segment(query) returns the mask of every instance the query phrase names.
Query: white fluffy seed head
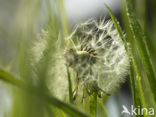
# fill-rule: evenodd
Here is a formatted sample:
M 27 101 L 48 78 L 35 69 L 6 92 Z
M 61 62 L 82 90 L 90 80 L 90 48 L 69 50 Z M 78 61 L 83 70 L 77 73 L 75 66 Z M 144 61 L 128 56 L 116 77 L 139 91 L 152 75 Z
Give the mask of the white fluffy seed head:
M 78 79 L 83 79 L 84 83 L 88 83 L 92 81 L 96 81 L 98 86 L 102 89 L 107 92 L 111 92 L 115 90 L 120 84 L 121 83 L 125 81 L 125 77 L 128 73 L 129 66 L 128 57 L 121 39 L 111 20 L 110 20 L 106 22 L 105 20 L 101 19 L 97 21 L 97 20 L 92 19 L 87 21 L 76 26 L 75 30 L 73 32 L 67 39 L 68 40 L 72 40 L 74 43 L 73 47 L 67 49 L 66 56 L 66 64 L 73 69 L 78 75 Z
M 81 87 L 77 90 L 82 90 L 81 85 L 85 84 L 88 90 L 96 91 L 96 88 L 100 88 L 105 91 L 109 93 L 117 89 L 121 83 L 125 81 L 125 77 L 128 73 L 129 66 L 128 57 L 125 50 L 124 46 L 112 22 L 113 21 L 96 20 L 92 19 L 87 21 L 76 26 L 76 27 L 66 41 L 72 42 L 73 46 L 72 47 L 62 48 L 58 47 L 56 50 L 53 60 L 54 60 L 51 66 L 48 70 L 48 78 L 47 83 L 49 88 L 54 96 L 58 97 L 60 99 L 65 99 L 65 97 L 68 97 L 68 80 L 67 75 L 66 66 L 70 67 L 73 71 L 77 73 L 77 78 L 81 81 L 78 87 Z M 34 47 L 32 49 L 34 61 L 31 63 L 36 64 L 44 57 L 44 51 L 47 45 L 48 41 L 48 32 L 42 30 L 42 37 L 34 43 Z M 74 86 L 74 79 L 71 79 Z M 82 91 L 80 91 L 80 96 L 82 96 Z M 73 78 L 75 74 L 71 74 Z M 75 88 L 73 85 L 73 90 Z

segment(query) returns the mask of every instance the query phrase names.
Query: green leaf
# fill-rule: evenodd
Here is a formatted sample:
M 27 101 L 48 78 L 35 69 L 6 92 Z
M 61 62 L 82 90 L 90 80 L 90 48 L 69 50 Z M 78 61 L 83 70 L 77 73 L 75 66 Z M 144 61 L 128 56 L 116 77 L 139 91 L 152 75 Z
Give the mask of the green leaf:
M 141 77 L 138 71 L 138 69 L 134 60 L 133 58 L 132 61 L 132 62 L 135 75 L 133 78 L 135 79 L 135 83 L 134 81 L 136 87 L 135 88 L 135 93 L 136 91 L 135 96 L 135 106 L 138 106 L 136 105 L 140 106 L 139 103 L 140 105 L 140 101 L 143 108 L 147 108 L 147 106 L 144 95 L 142 86 L 141 81 Z M 142 113 L 144 113 L 144 117 L 148 117 L 148 114 L 147 116 L 145 112 Z M 140 115 L 138 116 L 140 117 Z M 138 92 L 140 93 L 137 93 Z M 141 98 L 138 98 L 139 97 Z M 139 102 L 136 102 L 137 101 Z
M 0 70 L 0 79 L 14 85 L 19 87 L 23 89 L 21 90 L 27 91 L 29 94 L 29 89 L 33 90 L 32 91 L 31 95 L 32 94 L 37 95 L 43 97 L 44 99 L 44 101 L 48 102 L 53 105 L 56 106 L 56 107 L 61 109 L 65 112 L 75 117 L 89 117 L 89 116 L 81 112 L 74 107 L 61 101 L 54 97 L 47 95 L 49 94 L 44 94 L 41 92 L 36 88 L 30 85 L 27 85 L 20 80 L 15 77 L 11 74 L 1 69 Z
M 15 77 L 11 74 L 10 74 L 2 69 L 0 67 L 0 79 L 8 83 L 11 83 L 12 84 L 20 87 L 24 85 L 23 82 L 22 82 L 17 78 Z
M 112 12 L 110 8 L 105 4 L 106 7 L 109 13 L 109 15 L 110 15 L 113 22 L 119 34 L 120 38 L 124 41 L 125 41 L 123 33 L 120 26 L 119 25 L 117 21 Z
M 136 92 L 138 92 L 137 87 L 137 85 L 135 81 L 136 81 L 135 78 L 136 80 L 136 75 L 134 69 L 133 64 L 131 61 L 130 72 L 130 81 L 132 93 L 134 106 L 137 107 L 141 105 L 141 101 L 139 97 L 139 94 Z
M 156 79 L 153 68 L 149 55 L 149 53 L 148 49 L 146 45 L 147 45 L 146 41 L 146 37 L 145 37 L 140 25 L 137 20 L 136 16 L 135 15 L 134 8 L 132 6 L 131 0 L 127 0 L 126 3 L 127 15 L 130 25 L 131 30 L 133 34 L 133 37 L 136 42 L 136 43 L 140 56 L 141 54 L 140 59 L 142 62 L 148 78 L 148 80 L 150 84 L 151 89 L 153 93 L 155 101 L 156 101 L 156 92 L 155 94 L 156 89 L 155 85 Z
M 61 13 L 60 11 L 61 16 L 61 20 L 63 31 L 63 36 L 65 37 L 69 35 L 69 27 L 66 14 L 65 9 L 64 3 L 65 5 L 64 0 L 59 0 L 59 3 L 60 7 L 59 5 L 60 9 Z
M 140 78 L 138 67 L 136 67 L 136 62 L 133 57 L 135 57 L 131 55 L 134 55 L 128 48 L 127 44 L 125 43 L 127 43 L 125 39 L 121 29 L 114 16 L 108 6 L 106 6 L 108 11 L 115 26 L 124 44 L 126 50 L 129 57 L 131 67 L 130 68 L 130 78 L 132 91 L 133 97 L 133 101 L 136 107 L 137 106 L 139 105 L 140 107 L 141 103 L 143 107 L 146 107 L 146 103 L 144 98 L 143 96 L 143 92 L 142 85 L 139 79 L 138 80 L 138 76 Z M 139 85 L 139 87 L 136 86 Z M 144 116 L 146 116 L 145 114 Z M 137 93 L 138 92 L 140 93 Z
M 109 15 L 110 15 L 115 27 L 116 28 L 119 35 L 124 45 L 125 49 L 127 52 L 128 56 L 130 56 L 130 54 L 128 50 L 127 42 L 126 41 L 123 33 L 120 26 L 112 12 L 110 8 L 106 5 L 105 5 L 109 13 Z

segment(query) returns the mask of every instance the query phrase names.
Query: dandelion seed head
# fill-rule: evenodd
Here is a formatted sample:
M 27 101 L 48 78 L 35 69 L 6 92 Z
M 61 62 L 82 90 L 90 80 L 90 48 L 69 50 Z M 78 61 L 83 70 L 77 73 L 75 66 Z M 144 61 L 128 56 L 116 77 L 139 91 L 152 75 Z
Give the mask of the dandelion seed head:
M 125 81 L 125 77 L 128 73 L 129 64 L 127 55 L 123 44 L 117 31 L 114 27 L 112 21 L 106 21 L 102 19 L 98 20 L 91 19 L 87 21 L 76 26 L 71 34 L 66 41 L 72 41 L 73 47 L 62 48 L 57 44 L 58 47 L 52 57 L 53 58 L 49 68 L 48 69 L 48 76 L 47 81 L 48 87 L 54 96 L 60 99 L 64 99 L 68 97 L 68 81 L 66 67 L 67 66 L 73 70 L 77 75 L 77 80 L 79 80 L 78 90 L 81 90 L 78 95 L 81 96 L 83 95 L 82 89 L 82 85 L 86 84 L 85 85 L 89 92 L 91 93 L 95 91 L 99 88 L 109 93 L 115 90 Z M 39 64 L 38 62 L 45 57 L 44 52 L 47 46 L 49 37 L 47 32 L 43 30 L 42 32 L 42 36 L 34 43 L 34 47 L 32 48 L 34 60 L 33 64 Z M 74 89 L 74 81 L 72 78 L 72 88 Z M 70 77 L 73 78 L 75 76 L 72 74 L 70 74 L 74 76 Z
M 129 64 L 128 59 L 128 57 L 121 39 L 111 20 L 107 21 L 103 19 L 97 20 L 92 19 L 87 21 L 76 26 L 75 30 L 73 32 L 67 39 L 69 39 L 73 40 L 74 44 L 75 47 L 70 47 L 72 48 L 67 49 L 65 59 L 66 57 L 66 64 L 74 70 L 78 75 L 78 79 L 83 79 L 84 83 L 86 83 L 93 84 L 88 82 L 94 81 L 93 85 L 94 84 L 98 83 L 97 84 L 100 88 L 108 92 L 111 92 L 115 90 L 121 83 L 125 81 L 125 77 L 128 73 Z

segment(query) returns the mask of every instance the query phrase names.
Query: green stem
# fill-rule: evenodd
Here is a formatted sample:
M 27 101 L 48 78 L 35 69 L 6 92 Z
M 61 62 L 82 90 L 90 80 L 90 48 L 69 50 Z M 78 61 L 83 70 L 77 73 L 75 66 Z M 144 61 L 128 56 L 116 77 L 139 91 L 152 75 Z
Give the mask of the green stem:
M 93 116 L 91 117 L 96 117 L 97 113 L 97 92 L 96 92 L 92 94 L 90 100 L 90 114 Z
M 89 100 L 89 96 L 87 92 L 87 90 L 84 85 L 83 90 L 83 107 L 85 112 L 88 113 L 90 112 L 89 105 L 90 105 Z
M 73 103 L 73 99 L 72 86 L 71 78 L 68 66 L 67 68 L 68 81 L 69 91 L 69 100 L 72 105 Z

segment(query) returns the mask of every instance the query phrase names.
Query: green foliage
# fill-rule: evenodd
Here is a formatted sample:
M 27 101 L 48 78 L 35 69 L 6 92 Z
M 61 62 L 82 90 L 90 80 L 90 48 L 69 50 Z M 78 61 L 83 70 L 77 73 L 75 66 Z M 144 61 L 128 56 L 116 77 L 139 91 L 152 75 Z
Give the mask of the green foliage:
M 4 81 L 6 85 L 7 84 L 12 84 L 5 86 L 10 88 L 12 93 L 11 97 L 12 103 L 11 110 L 7 117 L 90 117 L 108 117 L 107 112 L 105 108 L 105 104 L 102 99 L 101 99 L 96 96 L 98 95 L 95 91 L 89 98 L 86 90 L 84 87 L 84 94 L 85 98 L 83 99 L 84 103 L 75 103 L 73 98 L 74 96 L 73 90 L 72 77 L 75 77 L 70 71 L 68 67 L 66 69 L 67 75 L 68 89 L 68 93 L 69 97 L 68 101 L 59 99 L 52 94 L 47 82 L 49 81 L 49 76 L 49 71 L 57 72 L 55 68 L 56 61 L 58 52 L 61 50 L 58 50 L 58 46 L 65 47 L 63 46 L 68 45 L 65 40 L 65 37 L 69 35 L 70 31 L 68 25 L 64 8 L 64 1 L 62 0 L 57 1 L 53 0 L 59 11 L 61 19 L 59 20 L 58 16 L 55 10 L 50 4 L 50 0 L 46 0 L 46 5 L 48 14 L 46 23 L 41 27 L 45 30 L 42 31 L 40 36 L 41 40 L 46 40 L 46 43 L 41 56 L 37 57 L 38 60 L 36 60 L 35 56 L 31 49 L 34 45 L 33 46 L 34 42 L 38 42 L 39 38 L 36 36 L 38 27 L 37 26 L 38 17 L 40 13 L 42 1 L 40 0 L 22 0 L 20 4 L 15 17 L 13 21 L 13 30 L 7 34 L 9 34 L 8 38 L 13 40 L 18 43 L 16 45 L 16 50 L 18 54 L 11 63 L 13 62 L 13 64 L 9 66 L 10 70 L 6 70 L 4 63 L 0 69 L 0 80 Z M 144 108 L 154 107 L 156 111 L 156 78 L 155 69 L 156 61 L 155 63 L 156 55 L 156 46 L 153 45 L 156 43 L 153 39 L 156 33 L 156 24 L 155 26 L 156 17 L 155 12 L 151 14 L 152 19 L 151 23 L 153 24 L 152 29 L 149 24 L 146 17 L 146 13 L 148 9 L 140 10 L 141 9 L 138 3 L 133 7 L 135 1 L 131 0 L 123 0 L 123 7 L 122 11 L 123 15 L 123 22 L 125 34 L 123 32 L 115 17 L 108 6 L 106 4 L 106 7 L 122 41 L 126 50 L 127 54 L 129 58 L 130 68 L 129 77 L 130 75 L 130 83 L 132 94 L 133 102 L 136 107 L 140 106 Z M 152 10 L 156 8 L 154 4 L 155 3 L 146 0 L 141 4 L 145 6 L 147 2 L 150 5 Z M 4 60 L 1 54 L 0 61 L 0 65 Z M 61 45 L 58 45 L 57 41 L 61 41 Z M 53 82 L 55 76 L 50 78 Z M 148 117 L 148 115 L 144 114 L 143 117 Z M 39 53 L 41 51 L 36 51 Z M 62 30 L 59 28 L 62 27 Z M 61 21 L 60 25 L 59 21 Z M 43 48 L 41 47 L 39 50 Z

